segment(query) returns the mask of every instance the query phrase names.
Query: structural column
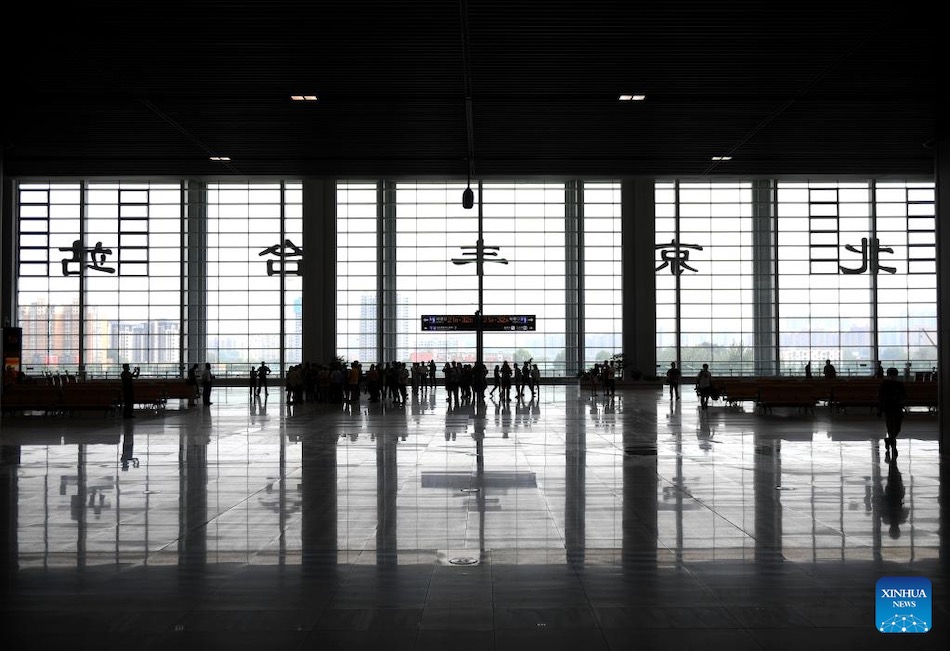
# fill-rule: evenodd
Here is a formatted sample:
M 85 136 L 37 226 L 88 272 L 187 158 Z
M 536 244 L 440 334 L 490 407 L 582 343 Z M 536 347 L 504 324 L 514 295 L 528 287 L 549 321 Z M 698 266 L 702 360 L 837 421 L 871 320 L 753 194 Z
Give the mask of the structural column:
M 181 330 L 184 345 L 182 361 L 186 366 L 186 370 L 197 362 L 201 369 L 207 347 L 208 230 L 207 183 L 198 181 L 188 181 L 184 188 L 185 228 L 182 237 L 182 248 L 185 254 L 183 259 L 182 292 L 184 297 L 182 313 L 186 327 Z
M 775 209 L 775 189 L 772 180 L 760 180 L 753 183 L 752 223 L 753 251 L 753 289 L 754 333 L 753 376 L 776 376 L 778 369 L 777 324 L 777 283 Z
M 330 362 L 336 354 L 336 187 L 334 180 L 314 179 L 304 179 L 303 184 L 303 219 L 302 338 L 302 348 L 303 360 L 319 363 Z
M 950 371 L 950 221 L 950 151 L 950 137 L 945 132 L 937 139 L 935 168 L 936 190 L 937 285 L 938 369 L 938 425 L 939 449 L 941 453 L 947 453 L 950 434 L 950 382 L 947 375 Z M 944 109 L 950 109 L 950 104 L 944 102 Z
M 622 204 L 622 240 L 623 324 L 623 350 L 628 372 L 639 370 L 646 377 L 653 377 L 656 373 L 656 317 L 655 248 L 655 204 L 653 179 L 627 179 L 622 182 L 621 200 Z

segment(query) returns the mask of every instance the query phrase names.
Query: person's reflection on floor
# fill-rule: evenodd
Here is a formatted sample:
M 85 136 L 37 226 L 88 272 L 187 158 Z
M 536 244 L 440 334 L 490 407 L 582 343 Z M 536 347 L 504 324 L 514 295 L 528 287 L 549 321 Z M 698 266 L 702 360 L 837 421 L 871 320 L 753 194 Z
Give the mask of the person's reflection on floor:
M 139 468 L 139 459 L 135 457 L 133 452 L 134 440 L 134 425 L 126 420 L 123 424 L 123 438 L 122 451 L 120 459 L 122 471 L 127 471 L 130 467 Z
M 883 523 L 889 526 L 889 534 L 891 538 L 896 539 L 900 537 L 901 533 L 900 526 L 908 520 L 910 510 L 904 505 L 905 489 L 901 473 L 897 465 L 896 459 L 892 458 L 888 464 L 888 473 L 883 491 L 879 512 Z

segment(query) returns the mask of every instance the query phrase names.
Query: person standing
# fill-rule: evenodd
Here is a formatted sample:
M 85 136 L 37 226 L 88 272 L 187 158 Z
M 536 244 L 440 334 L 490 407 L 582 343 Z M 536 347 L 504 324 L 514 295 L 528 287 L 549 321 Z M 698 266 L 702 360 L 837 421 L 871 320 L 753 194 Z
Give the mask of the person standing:
M 889 367 L 885 378 L 880 385 L 878 393 L 878 414 L 884 416 L 886 429 L 885 442 L 885 461 L 896 460 L 898 453 L 896 446 L 896 441 L 901 429 L 907 395 L 905 386 L 898 378 L 898 370 L 894 367 Z
M 257 373 L 258 385 L 256 391 L 257 395 L 260 395 L 262 388 L 266 397 L 268 395 L 267 380 L 267 375 L 271 373 L 271 369 L 262 361 Z
M 197 363 L 194 363 L 188 371 L 186 383 L 193 387 L 194 392 L 190 402 L 191 405 L 196 405 L 200 394 L 199 377 L 199 368 Z
M 679 389 L 681 377 L 681 372 L 677 367 L 675 362 L 671 362 L 670 367 L 666 373 L 666 381 L 669 386 L 671 402 L 673 399 L 680 400 L 680 394 Z
M 500 371 L 501 380 L 500 399 L 506 401 L 510 401 L 511 382 L 513 371 L 507 360 L 503 360 L 503 361 Z
M 252 365 L 249 374 L 249 396 L 252 400 L 257 393 L 257 371 Z
M 712 379 L 708 364 L 703 363 L 701 371 L 697 374 L 696 385 L 696 389 L 700 399 L 700 405 L 702 409 L 708 409 L 709 398 L 712 390 Z
M 211 363 L 206 363 L 201 377 L 202 391 L 202 398 L 204 406 L 213 404 L 211 401 L 211 392 L 214 376 L 211 370 Z
M 540 382 L 541 374 L 538 365 L 534 363 L 531 369 L 531 381 L 533 388 L 532 394 L 533 396 L 536 390 L 540 395 Z
M 823 368 L 823 377 L 830 379 L 834 379 L 836 376 L 836 370 L 834 366 L 830 361 L 828 358 Z
M 123 418 L 134 418 L 133 408 L 134 404 L 134 393 L 133 378 L 138 375 L 138 367 L 134 373 L 130 369 L 129 363 L 124 363 L 120 376 L 122 388 Z

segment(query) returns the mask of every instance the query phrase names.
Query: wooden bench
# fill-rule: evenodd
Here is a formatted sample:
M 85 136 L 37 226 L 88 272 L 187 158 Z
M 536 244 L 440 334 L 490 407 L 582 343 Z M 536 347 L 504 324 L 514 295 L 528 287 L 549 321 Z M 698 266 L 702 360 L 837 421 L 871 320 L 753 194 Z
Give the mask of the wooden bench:
M 776 407 L 796 408 L 800 411 L 813 411 L 820 398 L 821 391 L 811 383 L 792 381 L 765 381 L 759 383 L 756 406 L 759 410 L 769 412 Z
M 907 400 L 904 406 L 911 407 L 924 407 L 931 411 L 936 411 L 938 407 L 938 386 L 937 382 L 906 382 L 905 387 L 907 394 Z
M 71 414 L 77 411 L 92 411 L 101 410 L 107 415 L 114 415 L 121 397 L 117 387 L 106 385 L 67 384 L 62 386 L 54 386 L 42 384 L 30 385 L 17 385 L 5 391 L 2 398 L 2 409 L 4 413 L 40 411 L 50 415 L 61 414 Z
M 121 390 L 114 384 L 88 385 L 84 383 L 66 384 L 62 389 L 62 399 L 59 412 L 69 416 L 78 411 L 101 411 L 108 416 L 114 415 L 121 404 Z
M 718 380 L 717 385 L 720 389 L 721 396 L 723 400 L 728 406 L 737 407 L 746 402 L 757 403 L 759 398 L 758 383 L 754 380 Z
M 871 379 L 839 380 L 833 383 L 828 401 L 828 407 L 837 412 L 846 412 L 850 407 L 866 408 L 870 411 L 876 408 L 878 404 L 878 395 L 880 380 L 875 378 Z
M 3 414 L 12 414 L 16 412 L 40 411 L 48 412 L 56 408 L 62 402 L 62 394 L 60 388 L 43 384 L 20 384 L 5 388 L 0 404 Z

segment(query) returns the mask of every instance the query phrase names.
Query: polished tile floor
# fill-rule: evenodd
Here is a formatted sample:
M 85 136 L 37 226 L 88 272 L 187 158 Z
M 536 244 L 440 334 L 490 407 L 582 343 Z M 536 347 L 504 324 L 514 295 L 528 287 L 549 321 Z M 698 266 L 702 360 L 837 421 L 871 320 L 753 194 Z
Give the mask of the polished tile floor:
M 250 401 L 244 388 L 217 389 L 212 407 L 180 408 L 127 420 L 96 417 L 4 416 L 0 435 L 3 578 L 2 649 L 513 649 L 759 649 L 948 648 L 946 465 L 938 454 L 936 417 L 923 412 L 908 415 L 896 463 L 883 459 L 882 421 L 866 413 L 756 413 L 715 404 L 704 412 L 690 394 L 674 405 L 657 389 L 627 389 L 611 400 L 562 386 L 544 386 L 534 402 L 450 407 L 441 387 L 400 407 L 382 404 L 286 406 L 276 387 L 266 401 Z M 925 634 L 887 634 L 877 631 L 876 584 L 883 577 L 918 577 L 932 581 L 932 619 Z

